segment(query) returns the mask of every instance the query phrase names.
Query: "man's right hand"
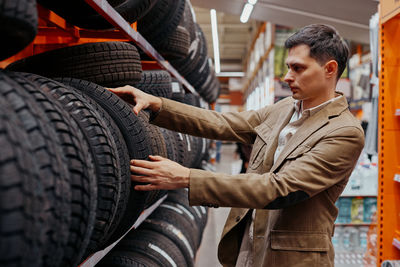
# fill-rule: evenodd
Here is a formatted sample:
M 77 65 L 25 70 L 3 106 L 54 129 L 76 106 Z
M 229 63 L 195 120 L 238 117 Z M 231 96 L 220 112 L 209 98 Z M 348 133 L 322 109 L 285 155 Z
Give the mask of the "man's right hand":
M 124 100 L 130 104 L 134 105 L 133 112 L 137 115 L 142 110 L 148 108 L 154 112 L 158 112 L 161 108 L 162 102 L 160 98 L 146 93 L 130 85 L 125 86 L 116 88 L 106 88 L 116 94 Z

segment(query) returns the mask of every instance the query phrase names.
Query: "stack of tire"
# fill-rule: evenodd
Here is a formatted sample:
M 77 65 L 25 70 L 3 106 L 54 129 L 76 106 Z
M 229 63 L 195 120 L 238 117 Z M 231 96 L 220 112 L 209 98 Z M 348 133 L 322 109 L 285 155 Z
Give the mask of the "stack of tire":
M 138 31 L 177 69 L 206 101 L 210 103 L 215 102 L 219 95 L 220 91 L 220 85 L 213 68 L 209 63 L 207 44 L 204 34 L 200 27 L 194 20 L 192 13 L 192 7 L 189 0 L 158 0 L 156 4 L 152 7 L 144 17 L 138 20 Z
M 102 267 L 124 267 L 135 266 L 164 267 L 183 266 L 193 267 L 197 249 L 201 242 L 202 235 L 207 219 L 207 209 L 203 207 L 189 206 L 188 199 L 188 193 L 187 189 L 168 191 L 168 196 L 164 202 L 134 231 L 129 232 L 117 245 L 112 251 L 103 258 L 97 266 Z
M 138 50 L 128 43 L 106 42 L 73 46 L 50 51 L 17 61 L 0 71 L 0 141 L 2 148 L 0 159 L 0 266 L 76 266 L 89 255 L 113 242 L 129 229 L 143 210 L 165 194 L 159 191 L 147 192 L 134 191 L 130 179 L 129 159 L 147 159 L 149 154 L 155 154 L 184 159 L 189 157 L 180 153 L 189 153 L 188 149 L 190 138 L 177 138 L 178 133 L 173 133 L 176 146 L 166 141 L 164 131 L 148 124 L 148 115 L 136 117 L 127 103 L 104 88 L 132 84 L 156 95 L 167 97 L 172 95 L 171 77 L 163 71 L 142 72 Z M 0 26 L 1 33 L 9 37 L 0 55 L 1 59 L 11 56 L 21 50 L 34 38 L 37 21 L 34 0 L 0 0 L 0 19 L 10 30 Z M 15 35 L 10 29 L 19 30 Z M 192 166 L 192 160 L 185 165 Z

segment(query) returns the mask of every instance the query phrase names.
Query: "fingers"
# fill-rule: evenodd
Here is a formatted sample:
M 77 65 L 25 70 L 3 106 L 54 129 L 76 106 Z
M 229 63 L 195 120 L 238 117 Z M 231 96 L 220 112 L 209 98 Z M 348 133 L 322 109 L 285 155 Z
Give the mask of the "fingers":
M 150 160 L 154 161 L 158 161 L 167 160 L 167 159 L 160 156 L 154 155 L 149 155 Z
M 130 167 L 130 171 L 133 173 L 149 176 L 153 175 L 155 174 L 153 170 L 146 168 L 145 168 L 134 166 L 131 165 Z
M 156 184 L 155 181 L 155 179 L 151 177 L 147 176 L 135 175 L 131 175 L 131 180 L 135 182 L 142 183 L 149 183 Z
M 156 168 L 156 163 L 154 162 L 149 161 L 145 160 L 131 160 L 130 163 L 131 166 L 142 167 L 142 168 L 153 169 L 155 166 Z
M 135 190 L 140 191 L 149 191 L 161 189 L 158 185 L 149 184 L 147 185 L 136 185 L 134 188 Z
M 142 109 L 143 109 L 144 105 L 142 102 L 137 102 L 133 109 L 133 111 L 137 116 Z
M 108 90 L 112 92 L 117 94 L 120 93 L 126 94 L 128 93 L 132 94 L 134 89 L 135 88 L 129 85 L 126 85 L 122 87 L 112 88 L 105 88 Z

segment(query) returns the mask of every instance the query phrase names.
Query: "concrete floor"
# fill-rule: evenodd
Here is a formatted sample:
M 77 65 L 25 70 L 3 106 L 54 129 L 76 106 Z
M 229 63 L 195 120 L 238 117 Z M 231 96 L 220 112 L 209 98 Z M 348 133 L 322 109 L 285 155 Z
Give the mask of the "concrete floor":
M 203 236 L 202 242 L 196 257 L 195 267 L 219 267 L 221 266 L 217 258 L 217 248 L 224 225 L 230 209 L 228 208 L 210 208 L 209 210 L 208 221 Z M 221 157 L 220 162 L 216 164 L 216 171 L 224 173 L 236 174 L 240 172 L 241 165 L 241 161 L 235 153 L 236 148 L 236 144 L 223 144 L 221 148 Z

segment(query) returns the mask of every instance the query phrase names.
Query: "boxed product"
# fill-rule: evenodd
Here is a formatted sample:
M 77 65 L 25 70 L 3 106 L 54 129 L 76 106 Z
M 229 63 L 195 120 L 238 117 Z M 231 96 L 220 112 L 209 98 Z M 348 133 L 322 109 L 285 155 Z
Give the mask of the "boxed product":
M 339 212 L 336 223 L 350 223 L 351 221 L 351 214 L 352 198 L 348 198 L 347 197 L 343 198 L 339 198 L 336 204 L 339 210 Z
M 364 206 L 363 199 L 364 198 L 356 197 L 352 199 L 351 210 L 351 222 L 354 223 L 363 223 L 364 210 Z
M 372 198 L 365 198 L 364 201 L 364 212 L 363 221 L 367 223 L 371 223 L 373 215 L 374 215 L 377 209 L 377 199 L 374 197 L 370 197 Z

